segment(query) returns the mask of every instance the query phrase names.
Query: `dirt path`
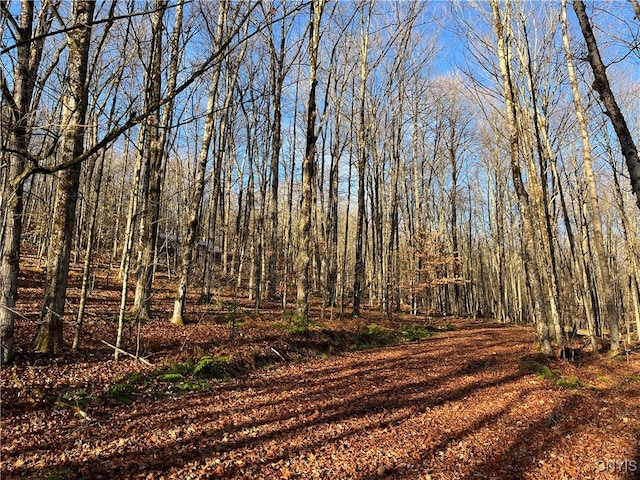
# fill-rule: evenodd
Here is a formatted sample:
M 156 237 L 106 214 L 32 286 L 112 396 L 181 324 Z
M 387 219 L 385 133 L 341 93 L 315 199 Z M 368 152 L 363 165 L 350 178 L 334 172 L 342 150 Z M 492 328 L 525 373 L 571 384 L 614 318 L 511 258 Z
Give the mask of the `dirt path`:
M 614 372 L 638 373 L 638 360 L 622 369 L 614 368 L 606 379 L 585 365 L 578 373 L 582 381 L 594 388 L 562 388 L 521 368 L 517 357 L 531 353 L 531 329 L 470 324 L 419 342 L 281 366 L 222 383 L 208 391 L 89 410 L 91 423 L 69 408 L 11 414 L 11 408 L 2 418 L 2 478 L 201 478 L 444 479 L 494 478 L 539 479 L 637 478 L 639 466 L 640 414 L 639 383 Z

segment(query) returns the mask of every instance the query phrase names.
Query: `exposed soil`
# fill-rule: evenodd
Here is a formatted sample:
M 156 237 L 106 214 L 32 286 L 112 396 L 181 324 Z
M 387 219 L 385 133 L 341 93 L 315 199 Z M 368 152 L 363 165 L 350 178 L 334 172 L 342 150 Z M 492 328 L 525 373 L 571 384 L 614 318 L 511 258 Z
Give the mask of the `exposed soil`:
M 634 353 L 614 359 L 586 355 L 580 366 L 561 360 L 548 362 L 535 355 L 532 328 L 461 319 L 398 316 L 391 322 L 370 311 L 357 322 L 337 318 L 329 322 L 329 312 L 305 333 L 286 331 L 278 305 L 267 305 L 256 314 L 245 299 L 220 295 L 214 305 L 191 305 L 189 323 L 181 329 L 168 323 L 172 295 L 166 277 L 160 277 L 155 302 L 156 318 L 141 327 L 139 334 L 134 323 L 127 331 L 125 349 L 146 359 L 151 366 L 126 358 L 113 362 L 113 350 L 102 342 L 114 343 L 116 326 L 114 319 L 119 293 L 116 278 L 98 277 L 86 321 L 82 355 L 38 356 L 24 349 L 36 326 L 41 277 L 33 267 L 22 273 L 16 341 L 20 347 L 16 365 L 0 372 L 2 399 L 1 467 L 2 479 L 23 478 L 176 478 L 469 479 L 613 479 L 640 478 L 640 355 Z M 221 379 L 183 376 L 175 384 L 167 380 L 176 367 L 207 355 L 220 360 Z M 433 336 L 355 352 L 354 347 L 370 346 L 392 328 L 405 324 L 428 326 Z M 77 288 L 70 288 L 70 320 L 77 300 Z M 531 366 L 548 366 L 553 377 L 533 372 Z M 119 397 L 113 386 L 133 385 Z M 70 342 L 74 332 L 69 324 L 65 336 Z

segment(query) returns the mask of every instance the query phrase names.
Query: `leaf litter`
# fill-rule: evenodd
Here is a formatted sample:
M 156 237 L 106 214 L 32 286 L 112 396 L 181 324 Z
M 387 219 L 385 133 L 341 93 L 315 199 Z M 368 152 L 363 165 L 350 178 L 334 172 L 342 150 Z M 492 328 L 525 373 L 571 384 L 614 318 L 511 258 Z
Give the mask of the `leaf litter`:
M 260 478 L 303 479 L 633 479 L 640 470 L 640 362 L 636 353 L 617 359 L 587 357 L 580 367 L 559 359 L 546 365 L 559 378 L 578 378 L 579 384 L 551 381 L 522 366 L 535 356 L 530 327 L 506 326 L 467 319 L 448 319 L 453 327 L 419 340 L 355 351 L 346 321 L 293 334 L 273 325 L 282 317 L 276 308 L 239 319 L 236 338 L 230 337 L 228 323 L 212 321 L 215 316 L 205 305 L 181 331 L 160 316 L 141 327 L 142 353 L 153 362 L 152 368 L 128 359 L 116 363 L 111 358 L 112 351 L 96 339 L 112 340 L 107 332 L 114 326 L 99 315 L 88 317 L 84 355 L 44 358 L 21 351 L 16 365 L 0 372 L 0 390 L 2 397 L 0 471 L 3 479 L 94 479 L 129 478 L 138 479 Z M 160 373 L 202 356 L 230 361 L 224 377 L 193 378 L 194 368 L 180 371 L 179 383 L 162 382 Z M 115 385 L 130 395 L 128 403 L 112 395 Z M 15 331 L 20 340 L 32 334 L 27 323 Z M 371 316 L 366 322 L 383 325 L 384 319 Z M 125 347 L 133 349 L 133 339 Z

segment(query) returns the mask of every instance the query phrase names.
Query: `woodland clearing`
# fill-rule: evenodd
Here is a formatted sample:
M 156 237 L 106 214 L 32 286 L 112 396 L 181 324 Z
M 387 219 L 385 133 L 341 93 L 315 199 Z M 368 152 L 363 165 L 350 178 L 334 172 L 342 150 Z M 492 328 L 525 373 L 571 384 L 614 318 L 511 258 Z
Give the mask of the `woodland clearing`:
M 216 305 L 192 305 L 191 320 L 184 328 L 169 324 L 170 289 L 157 288 L 156 318 L 140 326 L 140 355 L 152 364 L 146 365 L 129 358 L 114 363 L 110 346 L 116 327 L 110 312 L 116 309 L 119 290 L 99 277 L 92 298 L 80 355 L 42 356 L 20 349 L 14 366 L 1 370 L 2 412 L 2 478 L 78 479 L 83 478 L 301 478 L 542 479 L 637 478 L 640 459 L 640 357 L 635 353 L 613 359 L 586 355 L 580 366 L 561 360 L 547 361 L 535 353 L 531 326 L 507 326 L 480 320 L 396 315 L 391 323 L 378 313 L 365 311 L 357 323 L 352 320 L 319 321 L 303 332 L 284 322 L 278 308 L 252 311 L 247 300 L 221 296 Z M 39 282 L 35 269 L 26 269 L 21 278 L 21 311 L 25 313 L 16 331 L 17 344 L 24 344 L 35 328 Z M 137 329 L 133 325 L 123 347 L 135 352 Z M 70 299 L 71 311 L 77 290 L 72 284 Z

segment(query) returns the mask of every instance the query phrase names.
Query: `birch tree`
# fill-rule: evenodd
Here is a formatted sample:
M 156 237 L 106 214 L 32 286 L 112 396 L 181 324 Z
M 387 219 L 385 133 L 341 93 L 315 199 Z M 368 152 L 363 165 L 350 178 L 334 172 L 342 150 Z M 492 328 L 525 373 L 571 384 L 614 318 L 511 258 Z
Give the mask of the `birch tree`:
M 609 262 L 605 252 L 602 228 L 602 217 L 593 167 L 591 144 L 586 117 L 587 113 L 584 106 L 573 61 L 573 55 L 571 51 L 567 17 L 566 0 L 562 0 L 562 32 L 565 55 L 575 110 L 581 137 L 583 168 L 588 194 L 588 204 L 591 211 L 593 235 L 593 239 L 595 246 L 597 263 L 599 268 L 601 293 L 604 300 L 606 315 L 612 342 L 612 352 L 616 354 L 619 349 L 619 317 L 615 302 L 612 280 L 609 270 Z
M 509 33 L 508 18 L 503 22 L 499 1 L 491 0 L 491 5 L 497 42 L 497 50 L 504 98 L 506 103 L 506 111 L 508 127 L 509 154 L 513 184 L 516 192 L 523 229 L 524 244 L 523 249 L 523 262 L 531 268 L 532 299 L 538 339 L 542 353 L 549 356 L 554 355 L 549 336 L 549 328 L 546 319 L 544 303 L 545 298 L 541 284 L 540 271 L 535 252 L 535 233 L 536 229 L 533 222 L 533 215 L 530 197 L 523 180 L 519 157 L 520 153 L 517 108 L 513 83 L 514 79 L 511 70 L 509 48 Z

